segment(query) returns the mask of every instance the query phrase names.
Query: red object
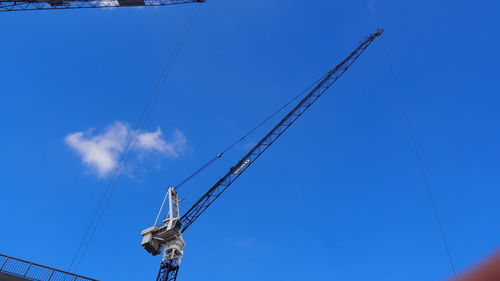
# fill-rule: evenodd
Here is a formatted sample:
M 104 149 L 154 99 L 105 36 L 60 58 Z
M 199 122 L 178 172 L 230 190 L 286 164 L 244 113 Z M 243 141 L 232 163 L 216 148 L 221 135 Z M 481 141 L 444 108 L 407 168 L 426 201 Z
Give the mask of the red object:
M 474 268 L 467 273 L 456 279 L 458 281 L 500 281 L 500 251 L 497 251 L 496 253 Z M 456 281 L 452 279 L 449 281 Z

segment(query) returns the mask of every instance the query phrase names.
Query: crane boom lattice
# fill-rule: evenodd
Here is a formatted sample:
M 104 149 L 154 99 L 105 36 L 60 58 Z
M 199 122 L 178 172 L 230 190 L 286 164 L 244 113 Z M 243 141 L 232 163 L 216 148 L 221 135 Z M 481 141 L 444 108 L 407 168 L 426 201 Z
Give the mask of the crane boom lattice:
M 124 7 L 139 6 L 160 6 L 180 4 L 197 3 L 205 2 L 205 0 L 26 0 L 22 1 L 0 0 L 0 12 L 11 11 L 41 10 L 58 9 L 67 9 L 90 8 Z
M 307 109 L 336 82 L 358 58 L 373 41 L 377 37 L 382 34 L 383 30 L 377 30 L 377 32 L 371 35 L 362 42 L 352 53 L 333 69 L 328 72 L 324 77 L 278 124 L 256 145 L 234 166 L 230 169 L 228 173 L 223 177 L 207 192 L 180 218 L 183 225 L 182 232 L 183 232 L 215 201 L 249 166 L 273 144 Z
M 160 254 L 163 248 L 163 257 L 159 272 L 156 281 L 175 281 L 177 277 L 185 245 L 182 235 L 206 210 L 210 205 L 214 203 L 231 184 L 257 159 L 320 97 L 334 84 L 361 55 L 375 39 L 382 34 L 383 30 L 378 30 L 361 42 L 356 49 L 339 64 L 325 75 L 303 99 L 275 126 L 242 158 L 218 181 L 181 217 L 179 217 L 179 209 L 176 188 L 168 188 L 168 194 L 170 209 L 168 217 L 163 221 L 163 225 L 159 226 L 155 225 L 147 229 L 142 232 L 143 238 L 142 246 L 149 252 L 154 255 Z

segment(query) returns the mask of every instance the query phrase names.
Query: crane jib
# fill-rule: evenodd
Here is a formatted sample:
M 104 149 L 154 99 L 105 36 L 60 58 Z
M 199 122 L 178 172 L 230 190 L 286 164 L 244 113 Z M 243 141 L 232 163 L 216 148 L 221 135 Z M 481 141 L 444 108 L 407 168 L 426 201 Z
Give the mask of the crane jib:
M 183 224 L 182 233 L 227 189 L 244 171 L 284 133 L 314 102 L 330 88 L 357 59 L 373 41 L 376 38 L 382 34 L 383 30 L 379 29 L 362 41 L 356 49 L 338 65 L 329 71 L 319 83 L 268 133 L 262 138 L 260 142 L 256 145 L 234 166 L 195 203 L 181 218 Z
M 89 8 L 129 7 L 146 6 L 161 6 L 182 4 L 197 3 L 205 2 L 205 0 L 19 0 L 0 0 L 0 12 L 18 11 L 37 10 L 55 10 Z
M 249 159 L 247 159 L 232 173 L 236 174 L 240 173 L 240 172 L 251 160 Z
M 175 281 L 177 278 L 183 246 L 182 234 L 234 181 L 261 155 L 315 102 L 318 98 L 328 90 L 357 59 L 372 42 L 377 37 L 382 34 L 383 30 L 378 30 L 364 40 L 352 53 L 333 69 L 329 71 L 307 95 L 269 132 L 243 157 L 192 206 L 181 218 L 175 217 L 176 225 L 181 225 L 180 232 L 177 228 L 168 230 L 178 237 L 172 241 L 181 243 L 171 243 L 169 254 L 175 258 L 172 258 L 168 255 L 164 255 L 156 281 Z M 145 230 L 146 234 L 153 233 L 157 231 L 161 232 L 162 228 L 154 228 Z M 168 236 L 165 231 L 164 237 Z M 180 220 L 180 224 L 176 223 Z

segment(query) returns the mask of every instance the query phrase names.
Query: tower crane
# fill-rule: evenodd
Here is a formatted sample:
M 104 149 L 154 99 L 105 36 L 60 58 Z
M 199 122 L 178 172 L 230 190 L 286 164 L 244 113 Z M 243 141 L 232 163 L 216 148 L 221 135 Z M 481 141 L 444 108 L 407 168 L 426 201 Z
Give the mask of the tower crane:
M 233 182 L 247 170 L 254 161 L 258 158 L 323 94 L 338 80 L 380 34 L 384 31 L 380 29 L 364 39 L 353 52 L 334 68 L 330 70 L 298 104 L 277 124 L 240 160 L 198 200 L 181 216 L 179 210 L 179 202 L 177 191 L 172 187 L 168 188 L 167 194 L 169 209 L 166 217 L 161 225 L 156 224 L 142 231 L 143 238 L 141 244 L 147 252 L 153 255 L 164 253 L 156 281 L 176 281 L 185 245 L 182 235 Z M 223 155 L 218 153 L 218 157 Z
M 161 6 L 178 4 L 197 3 L 205 2 L 207 0 L 0 0 L 0 12 L 11 11 L 39 10 L 58 9 L 94 8 L 119 7 L 144 6 Z

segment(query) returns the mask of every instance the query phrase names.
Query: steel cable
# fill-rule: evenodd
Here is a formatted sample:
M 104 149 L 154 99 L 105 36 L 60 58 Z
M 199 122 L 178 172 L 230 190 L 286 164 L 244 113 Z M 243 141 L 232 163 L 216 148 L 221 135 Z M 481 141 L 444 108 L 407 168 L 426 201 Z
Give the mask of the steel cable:
M 402 111 L 404 122 L 408 130 L 413 148 L 415 152 L 420 171 L 422 175 L 426 189 L 432 208 L 435 219 L 438 226 L 441 238 L 453 276 L 453 279 L 458 280 L 455 263 L 452 255 L 439 211 L 433 194 L 432 189 L 419 147 L 416 138 L 415 134 L 408 111 L 406 107 L 406 103 L 403 97 L 400 85 L 396 75 L 394 66 L 392 62 L 384 35 L 382 34 L 381 38 L 390 73 L 391 74 L 396 94 Z M 379 21 L 375 13 L 373 2 L 369 7 L 369 13 L 373 22 L 376 26 L 380 26 Z
M 422 155 L 418 146 L 414 130 L 407 110 L 405 101 L 402 95 L 400 86 L 395 73 L 394 67 L 391 60 L 385 40 L 382 34 L 382 39 L 386 56 L 393 81 L 403 115 L 411 140 L 416 156 L 417 160 L 424 182 L 429 199 L 432 206 L 434 216 L 438 226 L 442 240 L 453 275 L 456 280 L 457 274 L 455 265 L 444 229 L 443 223 L 438 210 L 429 179 L 427 171 L 424 165 Z
M 244 140 L 254 132 L 265 124 L 273 118 L 292 103 L 300 97 L 306 93 L 315 85 L 324 78 L 324 76 L 314 82 L 305 89 L 295 96 L 280 108 L 257 124 L 257 125 L 246 133 L 241 137 L 228 146 L 220 153 L 215 156 L 209 160 L 199 168 L 192 173 L 175 186 L 176 189 L 178 189 L 182 186 L 200 173 L 211 165 L 217 160 L 222 157 L 225 153 L 232 149 Z
M 69 272 L 73 268 L 76 273 L 94 236 L 96 231 L 109 204 L 111 198 L 125 170 L 131 154 L 137 141 L 137 136 L 139 132 L 144 126 L 149 117 L 152 110 L 155 104 L 178 56 L 193 25 L 199 10 L 199 5 L 193 11 L 175 46 L 171 55 L 165 64 L 162 71 L 144 108 L 137 122 L 132 131 L 132 135 L 128 141 L 115 169 L 113 171 L 104 193 L 86 230 L 68 269 Z

